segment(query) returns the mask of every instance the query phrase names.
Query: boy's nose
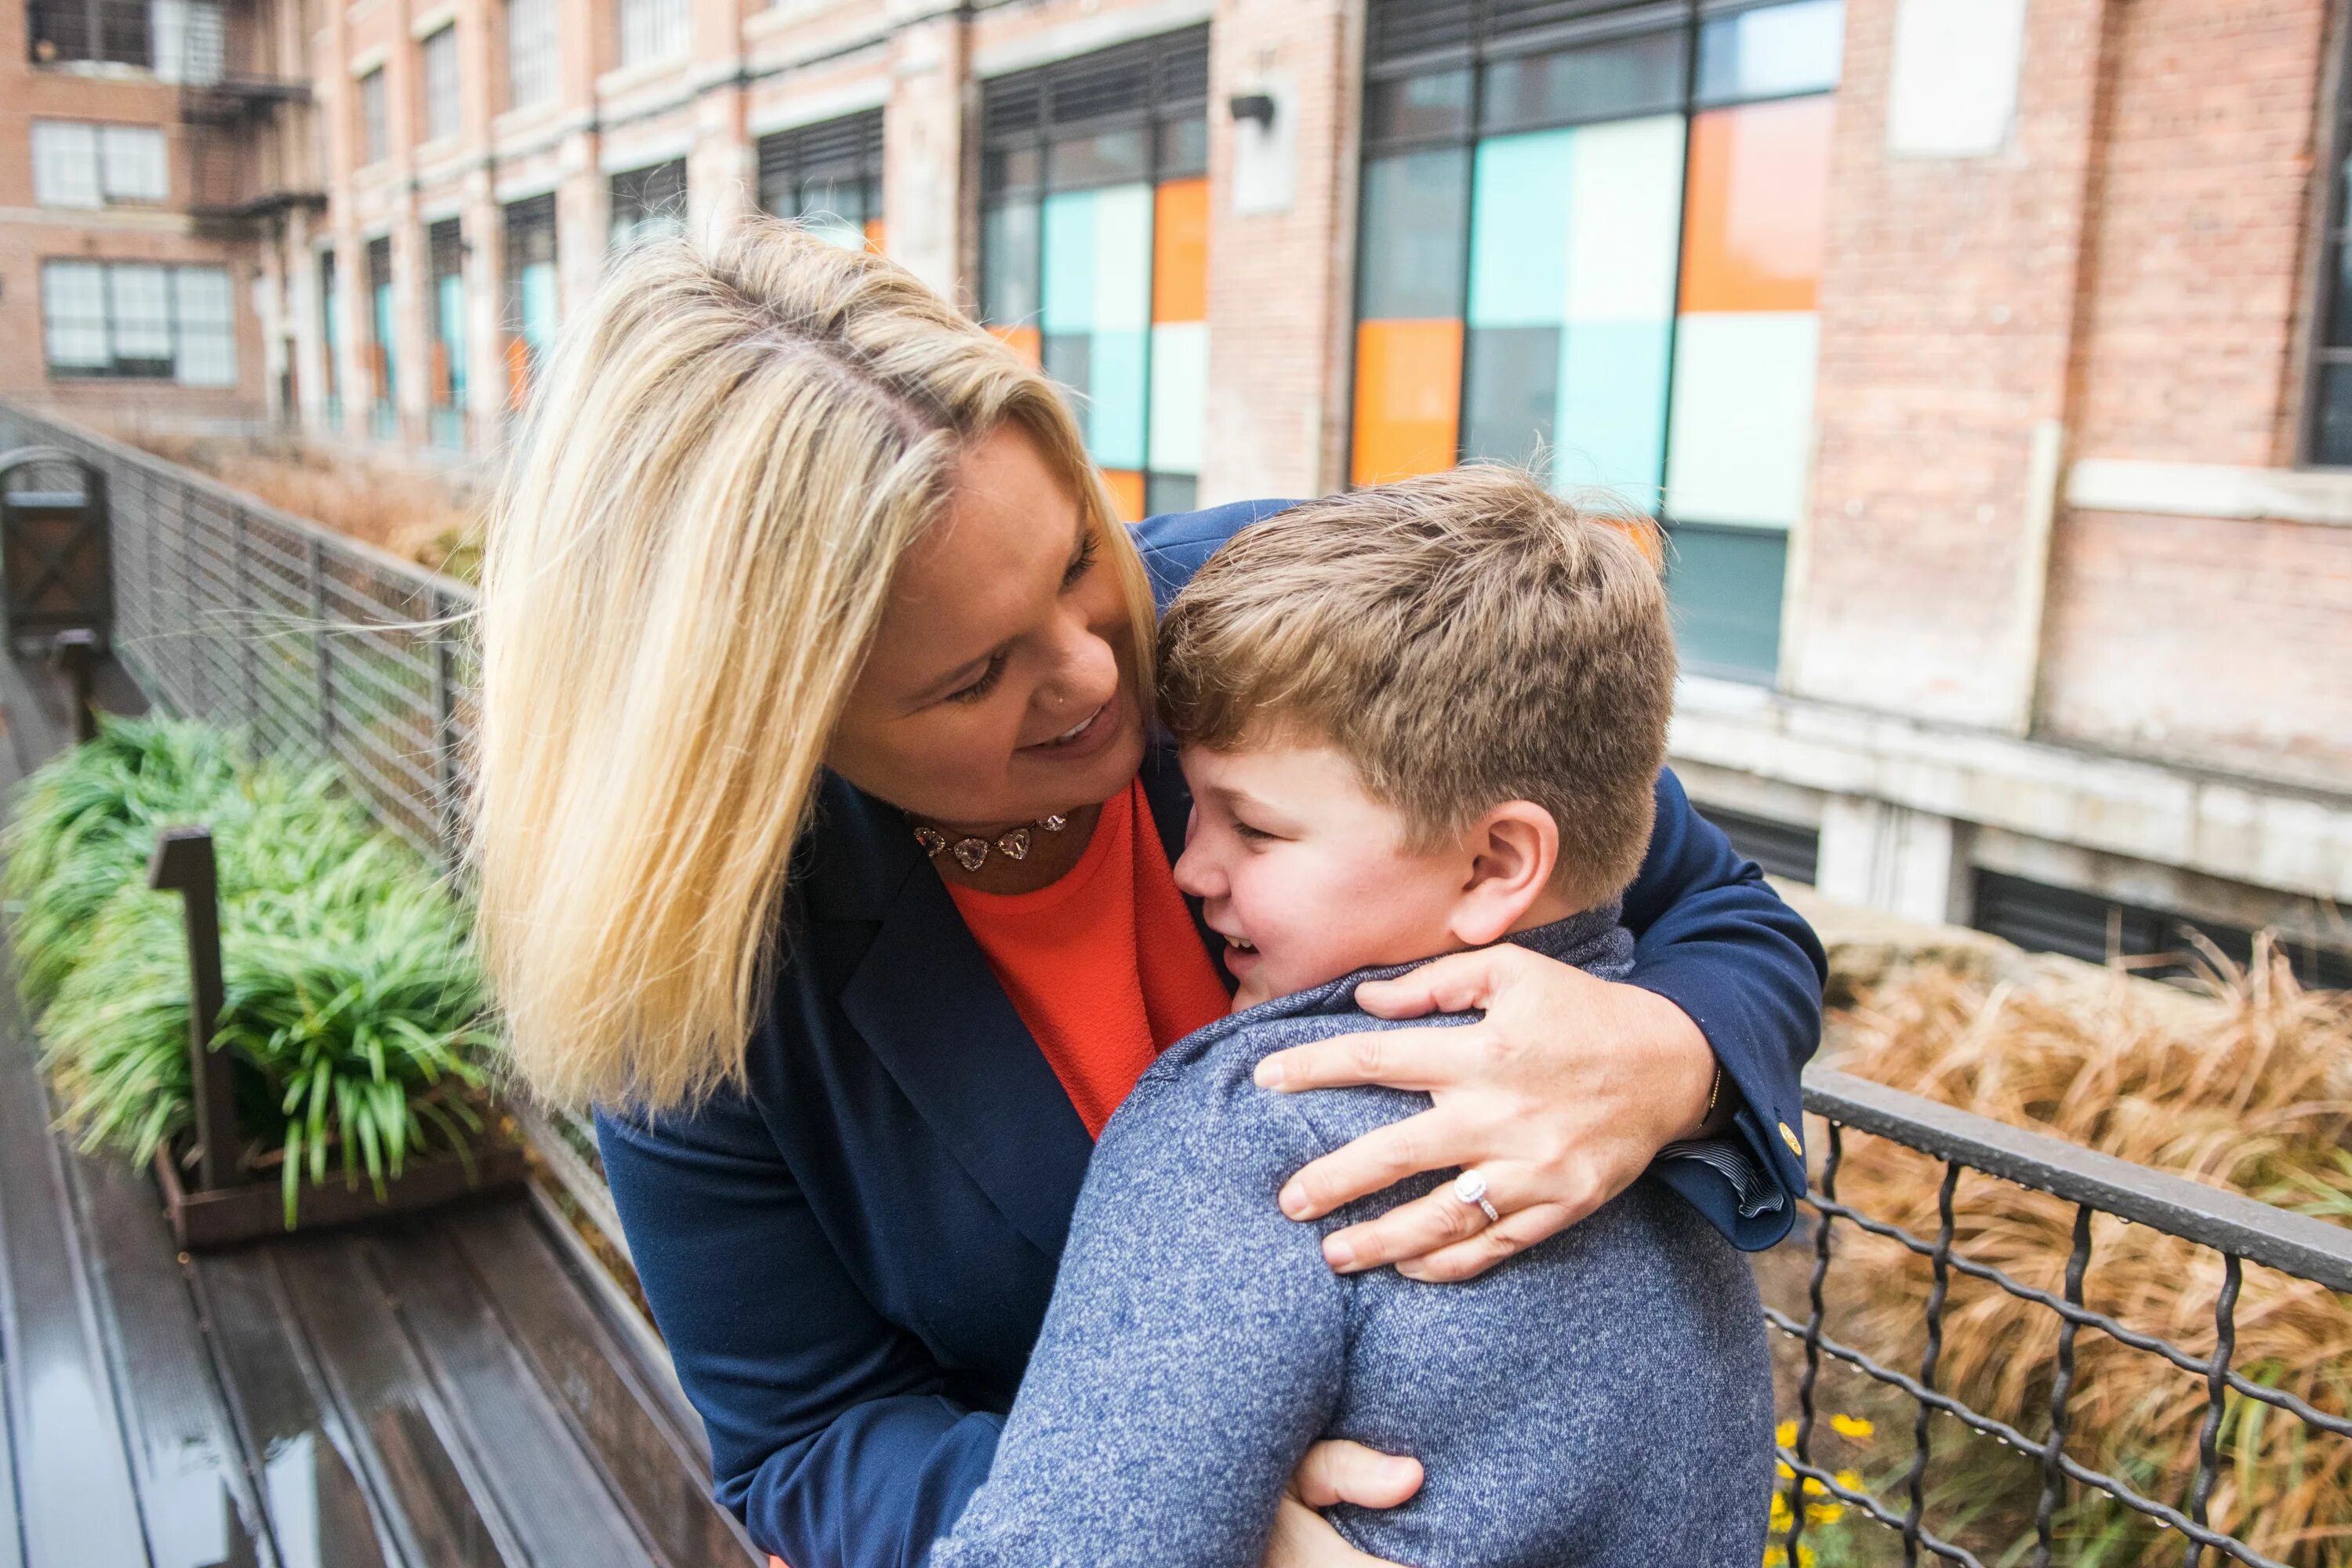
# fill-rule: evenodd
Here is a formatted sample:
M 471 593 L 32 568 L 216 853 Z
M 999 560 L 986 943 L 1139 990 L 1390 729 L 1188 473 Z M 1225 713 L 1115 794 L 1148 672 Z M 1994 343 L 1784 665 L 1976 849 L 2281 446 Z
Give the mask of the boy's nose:
M 1181 891 L 1192 897 L 1206 899 L 1214 896 L 1219 889 L 1216 879 L 1196 838 L 1189 838 L 1186 847 L 1172 868 L 1173 878 Z

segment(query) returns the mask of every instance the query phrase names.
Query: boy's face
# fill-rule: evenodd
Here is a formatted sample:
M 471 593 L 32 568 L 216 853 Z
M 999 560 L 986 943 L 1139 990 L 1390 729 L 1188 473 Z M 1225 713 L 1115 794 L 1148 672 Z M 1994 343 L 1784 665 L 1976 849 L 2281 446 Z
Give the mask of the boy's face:
M 1352 762 L 1326 744 L 1264 744 L 1223 752 L 1186 746 L 1180 757 L 1195 801 L 1187 845 L 1173 871 L 1180 889 L 1203 900 L 1207 922 L 1227 939 L 1223 962 L 1239 984 L 1236 1009 L 1317 985 L 1367 966 L 1412 962 L 1457 947 L 1447 928 L 1463 889 L 1467 858 L 1447 850 L 1426 852 L 1407 848 L 1402 816 L 1367 795 Z

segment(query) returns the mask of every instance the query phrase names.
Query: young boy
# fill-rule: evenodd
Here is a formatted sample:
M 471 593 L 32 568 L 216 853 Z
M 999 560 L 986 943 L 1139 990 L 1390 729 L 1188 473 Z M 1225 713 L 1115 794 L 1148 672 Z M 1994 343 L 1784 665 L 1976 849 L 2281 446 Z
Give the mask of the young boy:
M 1338 1276 L 1320 1257 L 1321 1237 L 1452 1179 L 1424 1176 L 1311 1226 L 1284 1218 L 1275 1194 L 1300 1165 L 1363 1132 L 1427 1109 L 1427 1096 L 1368 1087 L 1286 1096 L 1257 1087 L 1252 1069 L 1277 1048 L 1387 1025 L 1352 1007 L 1354 986 L 1442 953 L 1509 940 L 1613 979 L 1629 971 L 1633 942 L 1617 915 L 1648 840 L 1675 666 L 1660 579 L 1623 521 L 1593 519 L 1510 469 L 1475 467 L 1308 504 L 1244 530 L 1195 576 L 1161 628 L 1161 699 L 1197 807 L 1176 879 L 1227 942 L 1236 1011 L 1167 1050 L 1106 1127 L 1079 1199 L 1048 1315 L 986 1483 L 932 1559 L 939 1568 L 1259 1564 L 1286 1479 L 1310 1443 L 1332 1436 L 1423 1461 L 1421 1491 L 1396 1510 L 1330 1509 L 1331 1522 L 1360 1551 L 1420 1568 L 1584 1563 L 1675 1568 L 1752 1568 L 1762 1544 L 1770 1478 L 1770 1393 L 1761 1317 L 1745 1260 L 1678 1198 L 1648 1178 L 1581 1223 L 1467 1283 L 1417 1283 L 1389 1269 Z M 1463 1172 L 1454 1195 L 1486 1216 L 1509 1174 Z

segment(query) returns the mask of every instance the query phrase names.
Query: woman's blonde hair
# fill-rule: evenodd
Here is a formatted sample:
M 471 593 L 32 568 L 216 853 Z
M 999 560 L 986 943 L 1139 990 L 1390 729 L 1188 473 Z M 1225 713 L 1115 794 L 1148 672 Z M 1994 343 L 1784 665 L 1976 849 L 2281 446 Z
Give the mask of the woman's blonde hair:
M 485 946 L 520 1078 L 548 1100 L 679 1108 L 741 1078 L 746 1044 L 773 973 L 787 866 L 808 816 L 829 737 L 866 656 L 899 558 L 949 505 L 961 454 L 1007 422 L 1024 431 L 1086 513 L 1133 608 L 1136 668 L 1149 678 L 1152 607 L 1143 568 L 1055 385 L 901 268 L 766 219 L 751 219 L 713 247 L 668 239 L 625 254 L 562 333 L 491 520 L 480 596 L 481 682 L 469 822 Z

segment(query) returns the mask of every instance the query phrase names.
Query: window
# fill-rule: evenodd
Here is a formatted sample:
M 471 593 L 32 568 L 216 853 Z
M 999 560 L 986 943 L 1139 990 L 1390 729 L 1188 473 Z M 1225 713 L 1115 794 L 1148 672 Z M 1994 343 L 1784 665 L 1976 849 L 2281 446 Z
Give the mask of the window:
M 883 114 L 879 110 L 767 136 L 759 142 L 759 201 L 763 211 L 803 221 L 811 230 L 847 247 L 882 249 L 884 236 L 882 206 Z
M 225 32 L 219 0 L 152 0 L 151 21 L 154 71 L 165 80 L 207 85 L 220 80 L 223 73 Z
M 1206 278 L 1209 212 L 1206 170 L 1208 30 L 1197 27 L 986 82 L 983 98 L 982 316 L 1000 335 L 1076 394 L 1089 450 L 1129 519 L 1194 505 L 1206 396 Z
M 610 244 L 616 248 L 637 240 L 672 236 L 684 231 L 688 172 L 683 159 L 612 175 L 610 183 Z
M 425 38 L 421 47 L 425 94 L 425 137 L 429 142 L 457 136 L 460 127 L 459 65 L 456 27 L 453 23 L 438 29 Z
M 2193 962 L 2197 937 L 2211 942 L 2229 960 L 2243 967 L 2252 958 L 2252 932 L 2247 929 L 1979 868 L 1974 875 L 1973 925 L 2030 951 L 2059 952 L 2097 964 L 2111 957 L 2149 959 L 2171 954 Z M 2338 989 L 2352 987 L 2352 951 L 2289 940 L 2279 947 L 2304 985 Z M 2159 977 L 2195 973 L 2190 963 L 2134 965 L 2137 973 Z
M 507 408 L 516 414 L 526 407 L 541 365 L 551 348 L 559 318 L 555 197 L 549 194 L 509 205 L 504 210 L 505 351 L 508 381 Z
M 79 121 L 35 121 L 31 132 L 35 201 L 41 205 L 81 207 L 164 202 L 169 195 L 165 142 L 162 129 L 149 126 L 100 125 Z
M 1777 659 L 1786 534 L 1802 500 L 1811 437 L 1816 320 L 1832 117 L 1843 52 L 1843 0 L 1780 0 L 1660 16 L 1658 7 L 1578 6 L 1581 18 L 1530 36 L 1481 24 L 1467 1 L 1374 0 L 1368 51 L 1351 475 L 1363 485 L 1485 457 L 1532 463 L 1562 488 L 1608 485 L 1662 517 L 1673 544 L 1668 574 L 1685 663 L 1695 670 L 1769 680 Z
M 154 62 L 149 0 L 32 0 L 27 9 L 29 57 L 36 64 L 56 64 L 77 61 L 107 62 L 152 69 Z
M 341 392 L 341 337 L 339 321 L 338 274 L 337 254 L 331 247 L 322 247 L 318 253 L 319 291 L 323 365 L 323 403 L 326 424 L 331 430 L 341 431 L 342 409 Z
M 434 445 L 458 451 L 465 447 L 465 420 L 467 405 L 466 356 L 464 252 L 460 221 L 454 218 L 432 224 L 427 229 L 426 248 L 429 267 L 432 333 L 428 371 L 431 411 L 429 435 Z
M 2348 73 L 2335 110 L 2334 163 L 2322 174 L 2328 181 L 2322 276 L 2313 317 L 2315 338 L 2306 388 L 2308 410 L 2304 444 L 2307 461 L 2317 466 L 2352 466 L 2352 73 Z
M 42 264 L 42 290 L 45 354 L 50 374 L 60 377 L 130 377 L 168 379 L 191 386 L 236 385 L 233 299 L 226 268 L 56 260 Z
M 362 162 L 370 163 L 383 161 L 389 153 L 389 136 L 385 77 L 383 68 L 376 67 L 361 78 L 359 83 Z
M 557 48 L 554 0 L 509 0 L 507 13 L 508 33 L 509 108 L 520 109 L 548 101 L 555 96 L 557 86 Z
M 391 241 L 387 237 L 369 241 L 367 250 L 371 337 L 368 351 L 372 401 L 372 427 L 378 439 L 397 439 L 400 434 L 397 401 L 396 349 L 396 321 L 392 272 Z
M 618 0 L 620 11 L 620 64 L 625 67 L 645 64 L 684 54 L 690 42 L 690 16 L 686 0 Z

